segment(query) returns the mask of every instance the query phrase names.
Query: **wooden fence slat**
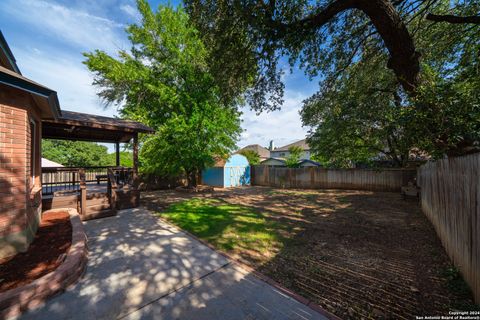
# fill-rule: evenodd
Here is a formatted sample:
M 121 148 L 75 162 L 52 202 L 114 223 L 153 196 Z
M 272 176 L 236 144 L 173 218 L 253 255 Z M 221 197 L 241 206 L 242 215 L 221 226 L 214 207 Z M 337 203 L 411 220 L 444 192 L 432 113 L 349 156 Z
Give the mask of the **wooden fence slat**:
M 458 268 L 466 281 L 472 289 L 476 303 L 480 303 L 480 153 L 466 156 L 429 162 L 418 169 L 418 184 L 421 188 L 421 205 L 423 211 L 433 225 L 447 253 Z
M 306 168 L 290 168 L 258 165 L 260 166 L 251 166 L 252 174 L 252 184 L 255 185 L 292 188 L 302 188 L 313 189 L 317 188 L 334 189 L 347 189 L 377 191 L 398 191 L 416 176 L 416 169 L 386 169 L 380 170 L 358 169 L 327 169 L 314 167 Z

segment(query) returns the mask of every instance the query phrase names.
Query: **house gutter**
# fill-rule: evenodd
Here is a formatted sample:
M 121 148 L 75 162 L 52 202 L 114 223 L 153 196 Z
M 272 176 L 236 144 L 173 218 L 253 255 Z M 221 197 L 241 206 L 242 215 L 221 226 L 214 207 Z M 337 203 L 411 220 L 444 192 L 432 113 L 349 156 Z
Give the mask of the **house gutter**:
M 47 100 L 49 106 L 53 114 L 55 119 L 59 118 L 61 115 L 60 105 L 56 91 L 52 90 L 40 85 L 26 80 L 18 76 L 15 76 L 4 72 L 0 72 L 0 83 L 22 90 L 41 97 Z

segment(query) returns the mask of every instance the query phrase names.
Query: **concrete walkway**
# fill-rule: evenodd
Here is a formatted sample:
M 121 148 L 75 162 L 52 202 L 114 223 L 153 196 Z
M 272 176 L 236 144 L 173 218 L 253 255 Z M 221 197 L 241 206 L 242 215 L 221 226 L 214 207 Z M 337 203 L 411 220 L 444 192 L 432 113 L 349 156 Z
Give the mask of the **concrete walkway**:
M 90 253 L 89 261 L 85 275 L 77 284 L 64 293 L 51 299 L 43 306 L 23 315 L 22 319 L 207 319 L 326 319 L 325 317 L 284 294 L 240 268 L 206 246 L 157 219 L 149 212 L 143 209 L 119 211 L 118 216 L 85 222 Z

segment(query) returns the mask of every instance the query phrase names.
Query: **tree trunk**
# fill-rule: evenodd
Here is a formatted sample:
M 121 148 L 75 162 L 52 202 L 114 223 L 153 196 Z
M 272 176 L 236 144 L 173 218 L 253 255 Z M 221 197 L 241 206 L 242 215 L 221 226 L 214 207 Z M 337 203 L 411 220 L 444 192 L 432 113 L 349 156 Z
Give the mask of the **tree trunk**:
M 419 60 L 420 54 L 416 52 L 413 40 L 401 18 L 390 0 L 357 0 L 355 6 L 360 10 L 364 12 L 370 19 L 377 30 L 390 54 L 390 56 L 387 67 L 393 70 L 397 78 L 404 89 L 412 95 L 419 83 L 419 79 L 420 65 Z
M 194 169 L 192 170 L 187 172 L 187 187 L 190 188 L 196 188 L 197 186 L 197 174 L 198 170 Z

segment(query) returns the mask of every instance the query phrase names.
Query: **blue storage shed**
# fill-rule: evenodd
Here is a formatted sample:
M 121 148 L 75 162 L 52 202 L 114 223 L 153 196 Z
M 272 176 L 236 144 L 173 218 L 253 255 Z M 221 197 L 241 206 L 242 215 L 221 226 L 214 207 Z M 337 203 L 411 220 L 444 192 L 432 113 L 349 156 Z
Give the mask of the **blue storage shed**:
M 227 161 L 223 163 L 217 163 L 215 167 L 208 168 L 202 171 L 202 183 L 206 185 L 220 187 L 230 187 L 250 185 L 250 167 L 247 158 L 238 154 L 236 154 L 229 157 Z

